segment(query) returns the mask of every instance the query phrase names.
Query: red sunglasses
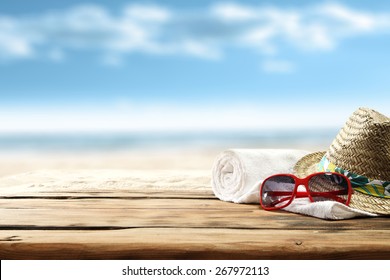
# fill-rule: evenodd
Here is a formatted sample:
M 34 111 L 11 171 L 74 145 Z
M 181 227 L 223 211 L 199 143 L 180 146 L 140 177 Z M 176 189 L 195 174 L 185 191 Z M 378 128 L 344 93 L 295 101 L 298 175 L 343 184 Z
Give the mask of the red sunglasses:
M 336 201 L 344 204 L 348 206 L 353 192 L 350 181 L 347 177 L 339 173 L 327 172 L 320 172 L 309 175 L 305 178 L 299 178 L 292 174 L 281 174 L 273 175 L 265 179 L 262 184 L 260 190 L 260 205 L 266 210 L 274 210 L 283 208 L 287 206 L 292 202 L 294 198 L 308 197 L 311 202 L 324 201 Z M 298 191 L 299 185 L 303 185 L 306 189 L 306 191 Z

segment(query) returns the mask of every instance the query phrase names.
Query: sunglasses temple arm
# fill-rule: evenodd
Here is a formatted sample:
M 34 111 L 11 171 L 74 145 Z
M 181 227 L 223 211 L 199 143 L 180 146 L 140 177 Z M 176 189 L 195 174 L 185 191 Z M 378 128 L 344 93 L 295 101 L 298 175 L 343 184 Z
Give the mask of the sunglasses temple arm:
M 306 196 L 315 197 L 321 197 L 332 198 L 332 200 L 345 204 L 346 202 L 346 200 L 338 196 L 339 195 L 345 195 L 345 191 L 340 190 L 340 191 L 322 192 L 310 192 L 309 196 L 306 192 L 298 192 L 296 195 L 297 198 L 302 197 L 308 197 Z
M 309 197 L 317 197 L 315 196 L 329 197 L 336 201 L 341 203 L 345 203 L 346 200 L 339 197 L 336 195 L 345 195 L 345 191 L 333 191 L 331 192 L 311 192 L 310 194 L 306 192 L 297 192 L 295 195 L 296 198 Z M 291 192 L 275 191 L 271 192 L 268 192 L 269 195 L 274 196 L 291 196 Z M 273 202 L 273 207 L 281 202 L 291 199 L 290 198 L 290 197 L 287 197 L 283 198 Z
M 345 191 L 339 190 L 341 191 L 322 192 L 310 192 L 311 197 L 312 196 L 316 196 L 331 197 L 339 195 L 345 195 Z M 290 195 L 291 197 L 292 192 L 276 191 L 270 191 L 269 190 L 268 195 L 273 196 L 285 196 Z M 305 197 L 309 196 L 309 193 L 305 192 L 297 192 L 296 195 L 296 197 Z
M 289 197 L 285 197 L 283 198 L 282 198 L 272 202 L 271 205 L 273 207 L 274 207 L 278 204 L 287 200 L 288 200 L 292 199 Z

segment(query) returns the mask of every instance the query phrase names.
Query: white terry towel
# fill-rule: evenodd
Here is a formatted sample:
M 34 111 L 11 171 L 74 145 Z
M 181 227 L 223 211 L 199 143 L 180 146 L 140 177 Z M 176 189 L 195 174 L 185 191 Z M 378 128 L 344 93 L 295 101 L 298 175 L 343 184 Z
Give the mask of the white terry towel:
M 259 186 L 264 179 L 271 175 L 279 173 L 291 173 L 294 165 L 301 158 L 310 152 L 299 150 L 277 149 L 231 149 L 223 152 L 217 157 L 214 163 L 212 171 L 212 187 L 215 195 L 220 199 L 224 201 L 229 201 L 237 203 L 259 203 Z
M 298 198 L 285 208 L 283 210 L 315 217 L 325 219 L 333 220 L 337 220 L 348 219 L 358 217 L 374 217 L 378 216 L 378 215 L 357 209 L 352 208 L 345 205 L 341 203 L 332 201 L 323 201 L 319 202 L 311 203 L 309 199 L 303 198 Z
M 262 181 L 270 175 L 281 173 L 291 173 L 296 162 L 305 155 L 309 153 L 308 151 L 288 149 L 231 149 L 223 152 L 217 156 L 212 169 L 212 188 L 215 195 L 222 200 L 237 203 L 254 203 L 259 204 L 260 195 L 259 191 Z M 354 209 L 337 202 L 330 201 L 311 203 L 307 198 L 296 199 L 287 207 L 282 209 L 288 211 L 298 213 L 324 219 L 345 219 L 363 216 L 377 216 L 370 213 Z

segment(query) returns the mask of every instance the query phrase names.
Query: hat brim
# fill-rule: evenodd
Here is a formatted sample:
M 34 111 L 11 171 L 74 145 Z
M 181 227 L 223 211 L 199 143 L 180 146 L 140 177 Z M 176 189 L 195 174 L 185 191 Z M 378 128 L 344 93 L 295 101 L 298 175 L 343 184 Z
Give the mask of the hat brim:
M 379 214 L 390 215 L 390 199 L 377 197 L 361 193 L 357 191 L 354 191 L 349 206 L 353 208 L 373 213 Z M 321 151 L 309 154 L 305 156 L 298 161 L 294 167 L 294 173 L 299 177 L 305 177 L 313 173 L 317 172 L 316 166 L 320 161 L 326 152 Z
M 320 161 L 325 154 L 327 152 L 321 151 L 323 152 L 319 152 L 311 153 L 303 157 L 295 164 L 294 168 L 294 172 L 297 176 L 301 177 L 305 177 L 313 173 L 317 172 L 316 167 L 316 166 Z

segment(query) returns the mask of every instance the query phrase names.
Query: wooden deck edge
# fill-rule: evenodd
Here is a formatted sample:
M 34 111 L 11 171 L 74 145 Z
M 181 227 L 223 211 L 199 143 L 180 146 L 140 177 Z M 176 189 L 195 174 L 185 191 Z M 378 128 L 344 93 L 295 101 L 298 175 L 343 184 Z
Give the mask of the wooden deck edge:
M 14 231 L 0 231 L 0 259 L 7 259 L 282 259 L 390 259 L 390 243 L 385 244 L 381 239 L 388 237 L 388 230 L 375 230 L 343 231 L 339 232 L 298 230 L 284 231 L 262 230 L 204 229 L 126 229 L 124 230 L 94 231 Z M 367 240 L 363 244 L 361 240 Z

